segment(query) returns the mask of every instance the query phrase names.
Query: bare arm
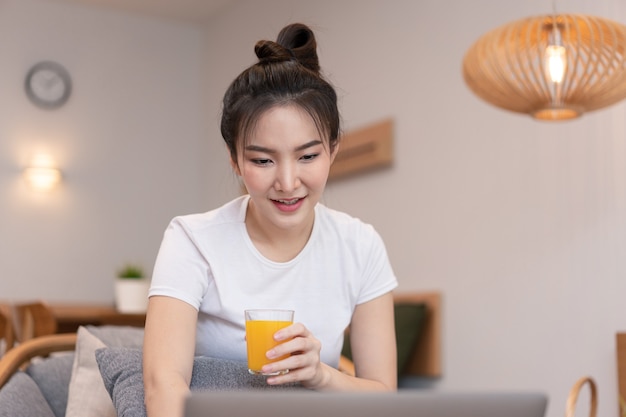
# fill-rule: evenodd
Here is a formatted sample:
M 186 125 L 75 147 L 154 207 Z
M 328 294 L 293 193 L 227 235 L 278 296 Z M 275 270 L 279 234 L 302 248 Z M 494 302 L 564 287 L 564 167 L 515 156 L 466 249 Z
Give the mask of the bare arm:
M 188 394 L 192 373 L 195 348 L 195 339 L 197 319 L 197 310 L 185 302 L 173 298 L 160 296 L 154 296 L 150 298 L 146 320 L 143 353 L 143 372 L 147 413 L 148 417 L 179 417 L 183 415 L 184 398 Z
M 395 333 L 393 296 L 390 292 L 382 296 L 356 307 L 350 327 L 350 333 L 352 353 L 357 378 L 363 378 L 379 382 L 386 389 L 393 390 L 397 389 L 397 353 Z
M 373 300 L 357 306 L 353 315 L 350 330 L 352 353 L 356 371 L 356 377 L 349 376 L 319 361 L 320 344 L 303 325 L 297 324 L 278 332 L 279 337 L 284 339 L 295 338 L 275 348 L 275 357 L 287 353 L 299 352 L 284 360 L 268 365 L 267 372 L 288 368 L 294 370 L 284 375 L 268 378 L 269 384 L 279 384 L 296 381 L 301 381 L 303 385 L 316 390 L 333 391 L 355 391 L 372 390 L 385 391 L 397 389 L 397 366 L 393 302 L 393 297 L 390 292 Z

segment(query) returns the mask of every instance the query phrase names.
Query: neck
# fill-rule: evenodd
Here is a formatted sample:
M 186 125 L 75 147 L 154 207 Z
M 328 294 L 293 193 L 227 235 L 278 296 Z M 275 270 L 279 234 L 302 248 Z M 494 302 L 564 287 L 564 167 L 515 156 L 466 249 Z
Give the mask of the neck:
M 247 231 L 253 243 L 262 255 L 275 262 L 286 262 L 294 258 L 300 253 L 307 243 L 312 231 L 314 220 L 313 212 L 310 220 L 296 226 L 287 228 L 282 228 L 269 222 L 260 220 L 252 202 L 250 202 L 248 208 L 245 221 Z

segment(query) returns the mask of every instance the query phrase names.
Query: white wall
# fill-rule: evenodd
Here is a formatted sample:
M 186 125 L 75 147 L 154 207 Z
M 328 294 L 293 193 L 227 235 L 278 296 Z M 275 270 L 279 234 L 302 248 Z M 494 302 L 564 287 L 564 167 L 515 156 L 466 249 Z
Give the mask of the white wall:
M 490 107 L 471 94 L 462 81 L 461 62 L 466 49 L 484 32 L 506 22 L 531 15 L 551 13 L 552 1 L 379 0 L 257 1 L 246 0 L 217 16 L 207 27 L 208 51 L 212 61 L 208 97 L 220 97 L 233 76 L 254 60 L 253 45 L 260 37 L 273 39 L 284 24 L 301 20 L 317 29 L 321 63 L 339 92 L 347 131 L 391 116 L 396 122 L 394 168 L 331 183 L 324 202 L 372 222 L 384 237 L 402 289 L 440 289 L 445 296 L 444 377 L 431 386 L 449 390 L 538 389 L 550 394 L 549 417 L 563 416 L 568 390 L 580 376 L 592 375 L 599 384 L 599 416 L 617 415 L 615 332 L 626 329 L 626 217 L 626 106 L 622 104 L 563 123 L 545 123 Z M 590 13 L 626 22 L 626 10 L 615 0 L 557 2 L 561 11 Z M 221 146 L 217 125 L 210 129 L 216 153 Z M 579 412 L 587 413 L 586 391 L 580 396 Z M 227 197 L 218 193 L 211 202 L 216 206 Z M 219 110 L 217 99 L 211 112 Z
M 129 261 L 141 263 L 150 273 L 166 223 L 177 214 L 205 209 L 210 182 L 205 168 L 209 154 L 206 138 L 206 111 L 201 83 L 205 79 L 202 55 L 205 40 L 199 27 L 105 11 L 101 9 L 29 0 L 0 0 L 0 300 L 34 299 L 112 302 L 114 271 Z M 32 64 L 45 59 L 54 59 L 69 69 L 75 89 L 67 105 L 56 111 L 39 110 L 28 101 L 23 86 L 25 75 Z M 55 157 L 64 175 L 62 186 L 48 194 L 36 194 L 27 188 L 22 177 L 22 171 L 32 154 L 43 150 Z

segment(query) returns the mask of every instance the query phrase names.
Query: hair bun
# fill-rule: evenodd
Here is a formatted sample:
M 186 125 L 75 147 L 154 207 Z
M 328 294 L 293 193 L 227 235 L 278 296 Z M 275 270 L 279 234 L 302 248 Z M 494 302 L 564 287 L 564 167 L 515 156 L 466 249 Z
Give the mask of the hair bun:
M 266 62 L 277 62 L 295 60 L 305 67 L 319 74 L 320 70 L 319 62 L 316 50 L 317 46 L 314 34 L 308 26 L 300 23 L 295 23 L 284 27 L 278 35 L 276 42 L 268 41 L 259 41 L 255 47 L 255 52 L 261 63 Z
M 279 62 L 291 60 L 294 60 L 295 58 L 294 54 L 289 50 L 283 46 L 275 42 L 271 41 L 259 41 L 255 46 L 255 53 L 258 58 L 260 63 L 273 62 Z

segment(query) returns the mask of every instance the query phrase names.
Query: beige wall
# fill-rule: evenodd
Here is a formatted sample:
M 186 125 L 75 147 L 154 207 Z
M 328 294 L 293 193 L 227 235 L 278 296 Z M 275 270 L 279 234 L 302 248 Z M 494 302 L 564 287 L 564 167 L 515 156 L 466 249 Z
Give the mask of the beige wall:
M 109 302 L 113 300 L 113 278 L 116 270 L 127 261 L 139 262 L 151 270 L 162 233 L 171 217 L 182 212 L 198 211 L 206 207 L 209 182 L 205 168 L 207 153 L 204 99 L 199 82 L 203 79 L 202 54 L 204 39 L 199 27 L 104 11 L 99 9 L 28 0 L 0 0 L 0 203 L 0 299 L 19 299 L 41 297 L 52 300 L 92 300 Z M 28 101 L 23 86 L 25 75 L 33 63 L 52 58 L 67 67 L 73 79 L 73 93 L 67 105 L 56 111 L 39 110 Z M 33 193 L 26 186 L 21 175 L 32 154 L 44 150 L 56 158 L 65 178 L 60 188 L 46 195 Z
M 129 258 L 152 263 L 164 226 L 172 215 L 212 208 L 238 192 L 226 161 L 218 129 L 219 100 L 232 77 L 253 61 L 253 43 L 260 38 L 273 38 L 283 25 L 299 19 L 317 29 L 322 65 L 339 92 L 347 131 L 392 116 L 396 123 L 394 168 L 330 184 L 324 202 L 372 222 L 384 237 L 402 289 L 440 289 L 444 295 L 444 377 L 431 386 L 447 390 L 540 389 L 550 394 L 549 417 L 562 416 L 569 387 L 582 375 L 593 375 L 600 387 L 599 416 L 617 415 L 614 332 L 626 329 L 626 174 L 626 103 L 569 122 L 549 124 L 493 108 L 473 96 L 463 84 L 459 67 L 466 48 L 486 30 L 522 16 L 551 12 L 552 2 L 485 0 L 396 0 L 238 1 L 202 28 L 82 8 L 47 5 L 44 13 L 33 14 L 30 9 L 42 7 L 31 0 L 0 1 L 0 91 L 10 91 L 0 99 L 0 298 L 46 295 L 56 299 L 112 300 L 109 276 L 118 264 Z M 51 56 L 67 64 L 81 87 L 65 109 L 53 115 L 34 110 L 24 98 L 21 83 L 29 64 L 43 56 Z M 55 145 L 68 176 L 63 188 L 48 198 L 33 200 L 18 180 L 23 154 L 39 140 Z M 555 3 L 564 11 L 590 13 L 626 22 L 626 7 L 617 0 L 574 0 Z M 581 412 L 587 412 L 584 393 L 580 400 Z

